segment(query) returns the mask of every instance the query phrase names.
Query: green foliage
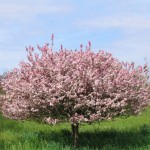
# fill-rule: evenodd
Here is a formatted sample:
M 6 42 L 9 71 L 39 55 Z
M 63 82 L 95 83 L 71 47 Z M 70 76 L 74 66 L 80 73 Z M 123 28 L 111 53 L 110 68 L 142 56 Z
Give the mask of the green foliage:
M 6 94 L 5 93 L 2 88 L 1 86 L 0 89 L 0 95 Z
M 113 121 L 107 121 L 99 123 L 95 123 L 91 125 L 82 124 L 80 128 L 80 135 L 79 139 L 80 143 L 79 150 L 100 150 L 98 149 L 105 150 L 125 150 L 130 149 L 137 150 L 150 149 L 150 107 L 140 116 L 136 117 L 132 116 L 126 119 L 118 118 Z M 4 118 L 5 117 L 0 116 L 0 150 L 58 150 L 69 150 L 73 149 L 71 145 L 72 145 L 71 137 L 70 132 L 70 127 L 69 123 L 65 123 L 59 124 L 55 126 L 43 124 L 38 123 L 30 121 L 16 121 Z

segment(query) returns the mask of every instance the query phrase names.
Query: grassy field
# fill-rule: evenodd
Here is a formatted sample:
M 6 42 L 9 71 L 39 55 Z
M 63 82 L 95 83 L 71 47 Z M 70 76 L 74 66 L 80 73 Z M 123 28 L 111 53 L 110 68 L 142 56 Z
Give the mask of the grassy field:
M 100 123 L 96 123 L 91 125 L 83 124 L 80 127 L 80 143 L 79 150 L 94 150 L 92 149 L 100 150 L 118 150 L 123 149 L 128 150 L 150 150 L 150 108 L 148 108 L 143 114 L 137 117 L 130 117 L 125 119 L 119 118 L 112 121 L 107 121 Z M 70 125 L 69 123 L 65 123 L 54 126 L 36 123 L 37 122 L 25 121 L 14 121 L 5 118 L 0 115 L 0 150 L 69 150 L 73 149 L 71 145 Z

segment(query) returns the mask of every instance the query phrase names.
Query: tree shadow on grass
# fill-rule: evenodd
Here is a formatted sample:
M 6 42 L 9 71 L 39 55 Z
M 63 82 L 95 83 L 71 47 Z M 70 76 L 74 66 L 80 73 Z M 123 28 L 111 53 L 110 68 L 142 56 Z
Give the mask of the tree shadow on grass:
M 79 140 L 80 144 L 79 145 L 79 149 L 81 149 L 87 147 L 89 148 L 87 149 L 106 149 L 104 148 L 111 149 L 131 149 L 142 148 L 147 146 L 150 144 L 149 140 L 150 134 L 150 127 L 146 125 L 144 125 L 137 129 L 133 129 L 126 131 L 119 131 L 112 129 L 114 130 L 98 131 L 92 132 L 88 131 L 84 132 L 81 132 L 79 136 Z M 64 146 L 66 146 L 66 145 L 71 147 L 72 140 L 71 138 L 70 131 L 66 130 L 61 130 L 61 132 L 52 132 L 50 133 L 38 132 L 38 139 L 41 141 L 46 140 L 47 142 L 54 141 Z

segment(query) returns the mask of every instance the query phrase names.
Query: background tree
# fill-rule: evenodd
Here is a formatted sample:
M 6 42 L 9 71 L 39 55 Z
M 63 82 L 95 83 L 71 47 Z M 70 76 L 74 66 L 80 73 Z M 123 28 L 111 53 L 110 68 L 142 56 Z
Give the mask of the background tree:
M 98 120 L 98 121 L 110 119 L 116 116 L 125 115 L 133 115 L 138 114 L 149 104 L 150 86 L 148 82 L 148 70 L 147 65 L 135 67 L 133 61 L 132 63 L 122 62 L 115 58 L 109 53 L 102 51 L 95 53 L 91 51 L 91 44 L 90 41 L 84 52 L 82 49 L 82 44 L 79 51 L 74 51 L 63 49 L 62 45 L 59 52 L 55 52 L 46 44 L 42 47 L 38 46 L 40 54 L 34 52 L 34 48 L 30 46 L 27 50 L 28 54 L 28 62 L 20 61 L 20 68 L 16 68 L 12 71 L 7 73 L 6 77 L 3 80 L 3 87 L 6 92 L 6 98 L 2 108 L 3 114 L 7 117 L 15 119 L 38 119 L 46 121 L 44 122 L 55 124 L 62 120 L 69 121 L 71 124 L 74 147 L 78 146 L 78 127 L 80 122 L 92 122 Z
M 2 87 L 2 80 L 5 78 L 6 72 L 1 75 L 0 76 L 0 111 L 1 113 L 1 108 L 4 102 L 5 98 L 5 93 Z

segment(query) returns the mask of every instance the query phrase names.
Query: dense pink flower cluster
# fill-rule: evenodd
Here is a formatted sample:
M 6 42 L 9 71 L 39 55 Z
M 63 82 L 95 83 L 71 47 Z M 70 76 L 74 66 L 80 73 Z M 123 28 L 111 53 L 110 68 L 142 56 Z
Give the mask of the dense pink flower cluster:
M 15 119 L 40 118 L 49 123 L 55 123 L 59 122 L 58 120 L 64 119 L 68 120 L 72 123 L 77 123 L 81 121 L 88 122 L 98 120 L 110 119 L 115 116 L 124 115 L 137 114 L 143 110 L 149 103 L 150 93 L 150 86 L 148 82 L 148 71 L 147 65 L 135 67 L 133 63 L 124 63 L 116 59 L 109 53 L 102 51 L 95 53 L 91 51 L 91 42 L 84 52 L 81 45 L 81 50 L 77 51 L 66 50 L 61 46 L 60 52 L 55 52 L 46 44 L 42 47 L 37 46 L 41 53 L 39 54 L 35 52 L 33 47 L 27 48 L 28 55 L 27 55 L 29 62 L 20 62 L 20 68 L 15 68 L 12 72 L 8 72 L 2 84 L 7 96 L 3 105 L 2 110 L 5 116 Z

